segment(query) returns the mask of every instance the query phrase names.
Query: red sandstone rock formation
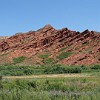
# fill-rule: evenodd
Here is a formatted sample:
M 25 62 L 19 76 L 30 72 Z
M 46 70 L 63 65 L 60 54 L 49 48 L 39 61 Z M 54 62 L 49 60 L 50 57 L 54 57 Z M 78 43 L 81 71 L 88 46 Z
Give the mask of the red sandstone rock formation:
M 2 63 L 2 60 L 6 58 L 1 56 L 3 55 L 7 55 L 6 59 L 8 59 L 8 63 L 10 60 L 11 62 L 13 58 L 21 56 L 25 56 L 26 57 L 32 61 L 32 63 L 38 63 L 36 62 L 42 63 L 42 59 L 39 58 L 39 55 L 45 53 L 45 51 L 49 51 L 47 52 L 49 53 L 51 58 L 56 59 L 54 60 L 59 62 L 56 62 L 62 64 L 75 65 L 87 65 L 100 63 L 100 33 L 92 31 L 86 30 L 84 32 L 80 33 L 81 32 L 72 31 L 66 28 L 59 30 L 54 29 L 51 25 L 47 25 L 42 28 L 36 31 L 30 31 L 26 33 L 22 34 L 17 34 L 8 38 L 3 41 L 0 42 L 0 63 Z M 72 52 L 72 53 L 69 57 L 63 58 L 65 59 L 59 60 L 57 59 L 57 55 L 58 56 L 63 52 Z M 63 49 L 64 47 L 64 50 L 60 50 Z M 25 61 L 28 62 L 28 60 Z

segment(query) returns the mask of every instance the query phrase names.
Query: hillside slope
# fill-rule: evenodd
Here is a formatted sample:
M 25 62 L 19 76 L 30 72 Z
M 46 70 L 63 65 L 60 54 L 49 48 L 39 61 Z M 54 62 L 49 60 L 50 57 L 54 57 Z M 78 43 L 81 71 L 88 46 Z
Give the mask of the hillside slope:
M 3 41 L 3 40 L 8 38 L 8 36 L 0 36 L 0 42 Z
M 19 63 L 22 65 L 26 65 L 43 64 L 47 64 L 54 63 L 70 65 L 87 65 L 96 64 L 100 64 L 100 33 L 93 31 L 85 30 L 84 32 L 80 33 L 81 32 L 72 31 L 66 28 L 59 30 L 54 29 L 51 25 L 47 25 L 42 28 L 36 31 L 30 31 L 26 33 L 17 34 L 8 38 L 3 41 L 0 42 L 0 64 L 8 63 L 10 62 L 14 62 L 13 59 L 15 58 L 22 57 L 22 56 L 26 58 L 21 62 Z

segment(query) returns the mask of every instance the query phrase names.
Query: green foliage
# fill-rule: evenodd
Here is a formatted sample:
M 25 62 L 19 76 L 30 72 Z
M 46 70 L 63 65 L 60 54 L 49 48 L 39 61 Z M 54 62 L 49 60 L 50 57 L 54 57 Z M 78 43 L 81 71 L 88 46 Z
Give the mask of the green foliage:
M 0 88 L 0 100 L 100 100 L 100 84 L 97 83 L 100 83 L 100 78 L 92 78 L 94 77 L 88 78 L 80 78 L 72 77 L 74 78 L 69 77 L 71 78 L 47 78 L 42 78 L 36 79 L 38 78 L 32 79 L 26 79 L 4 80 L 1 82 L 1 86 L 4 88 Z
M 2 76 L 0 76 L 0 89 L 3 88 L 2 83 Z
M 82 71 L 81 67 L 73 66 L 64 66 L 58 65 L 54 65 L 50 67 L 49 67 L 44 70 L 44 73 L 49 74 L 55 74 L 68 73 L 81 73 Z
M 51 59 L 50 60 L 45 62 L 45 65 L 37 66 L 17 66 L 8 64 L 6 65 L 1 65 L 0 68 L 0 76 L 16 76 L 29 75 L 44 74 L 54 74 L 69 73 L 88 73 L 86 72 L 91 73 L 95 73 L 95 72 L 97 73 L 98 72 L 99 74 L 100 70 L 100 65 L 93 65 L 89 67 L 89 66 L 87 67 L 83 65 L 81 66 L 70 66 L 64 65 L 54 64 L 53 65 L 54 61 L 55 60 Z M 52 62 L 49 62 L 50 61 Z
M 2 80 L 2 76 L 0 76 L 0 80 Z
M 26 57 L 22 56 L 15 58 L 13 58 L 13 62 L 16 63 L 20 63 L 24 61 Z
M 71 52 L 63 52 L 58 56 L 56 57 L 60 60 L 61 60 L 68 57 L 73 53 Z
M 0 73 L 3 77 L 4 75 L 7 76 L 16 76 L 27 75 L 38 74 L 42 74 L 43 70 L 43 68 L 39 68 L 34 66 L 21 66 L 7 65 L 4 65 L 0 66 Z
M 41 59 L 45 59 L 49 57 L 49 54 L 47 52 L 46 54 L 42 54 L 39 56 Z
M 54 59 L 52 58 L 48 58 L 44 60 L 43 59 L 44 64 L 50 64 L 54 63 Z
M 100 65 L 94 65 L 89 68 L 93 69 L 97 70 L 100 69 Z

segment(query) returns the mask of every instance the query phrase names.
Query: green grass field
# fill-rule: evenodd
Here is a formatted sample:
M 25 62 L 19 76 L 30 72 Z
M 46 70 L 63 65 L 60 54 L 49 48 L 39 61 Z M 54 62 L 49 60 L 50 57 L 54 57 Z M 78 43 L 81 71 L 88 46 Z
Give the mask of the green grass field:
M 23 76 L 11 76 L 7 78 L 7 76 L 6 76 L 2 78 L 1 76 L 0 83 L 0 100 L 99 100 L 100 98 L 100 80 L 99 76 L 98 76 L 93 73 L 86 74 L 82 73 L 83 74 L 68 74 L 44 75 L 36 75 L 33 77 Z M 38 76 L 39 77 L 34 77 L 36 76 Z M 49 77 L 46 77 L 47 76 Z
M 78 77 L 70 77 L 64 78 L 65 77 L 47 78 L 42 78 L 24 79 L 1 79 L 0 84 L 0 100 L 100 100 L 100 78 L 98 77 L 81 77 L 83 78 L 76 76 Z
M 66 66 L 56 65 L 45 67 L 47 66 L 39 66 L 35 67 L 29 66 L 22 66 L 2 65 L 4 66 L 0 66 L 0 75 L 1 73 L 0 80 L 0 100 L 100 100 L 100 65 L 94 65 L 89 67 L 83 66 Z

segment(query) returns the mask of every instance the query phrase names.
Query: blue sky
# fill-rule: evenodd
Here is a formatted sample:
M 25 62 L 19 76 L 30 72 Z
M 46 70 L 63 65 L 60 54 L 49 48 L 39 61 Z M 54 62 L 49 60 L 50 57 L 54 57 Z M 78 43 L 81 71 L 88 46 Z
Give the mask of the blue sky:
M 100 0 L 0 0 L 0 36 L 9 36 L 13 35 L 18 32 L 26 32 L 32 30 L 36 30 L 42 27 L 47 24 L 50 24 L 57 29 L 62 29 L 60 28 L 66 27 L 72 30 L 81 31 L 85 30 L 86 29 L 98 31 L 100 32 Z

